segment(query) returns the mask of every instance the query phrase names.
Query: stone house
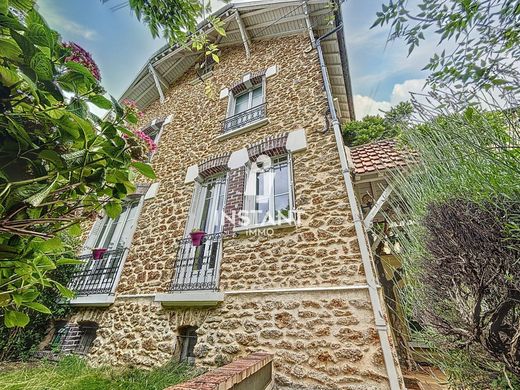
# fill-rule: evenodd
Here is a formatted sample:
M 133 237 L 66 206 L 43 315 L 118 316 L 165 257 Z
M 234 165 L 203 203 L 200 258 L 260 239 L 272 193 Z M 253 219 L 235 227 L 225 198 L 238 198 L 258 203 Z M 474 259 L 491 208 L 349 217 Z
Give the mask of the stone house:
M 264 351 L 274 354 L 275 387 L 279 389 L 400 389 L 402 381 L 386 319 L 352 183 L 350 152 L 343 147 L 338 123 L 354 118 L 344 31 L 344 2 L 331 4 L 328 0 L 284 1 L 233 3 L 216 12 L 225 25 L 226 36 L 221 36 L 205 21 L 199 25 L 219 47 L 219 63 L 208 63 L 202 54 L 181 46 L 165 47 L 151 57 L 122 97 L 135 100 L 144 114 L 139 127 L 159 145 L 150 158 L 158 179 L 143 185 L 128 200 L 118 219 L 100 218 L 89 233 L 82 256 L 85 260 L 69 286 L 77 293 L 73 314 L 57 328 L 54 340 L 64 351 L 85 353 L 92 364 L 129 365 L 149 367 L 175 359 L 206 367 L 220 366 L 251 352 Z M 196 229 L 204 231 L 200 244 L 189 234 Z M 106 253 L 93 254 L 92 248 L 106 249 Z

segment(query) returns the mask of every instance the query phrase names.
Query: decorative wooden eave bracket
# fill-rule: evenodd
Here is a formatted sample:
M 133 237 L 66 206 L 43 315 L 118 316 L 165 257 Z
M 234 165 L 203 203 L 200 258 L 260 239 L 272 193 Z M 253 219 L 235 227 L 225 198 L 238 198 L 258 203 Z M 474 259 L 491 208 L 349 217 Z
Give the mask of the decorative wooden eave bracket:
M 162 77 L 156 70 L 150 62 L 148 66 L 149 70 L 152 75 L 154 79 L 155 85 L 158 91 L 160 98 L 160 104 L 164 103 L 165 99 L 163 90 L 161 86 L 161 82 L 167 89 L 168 85 L 167 84 Z
M 248 35 L 247 30 L 239 13 L 236 9 L 235 14 L 236 20 L 238 25 L 241 37 L 243 42 L 246 55 L 247 58 L 250 58 L 250 39 Z
M 385 189 L 374 205 L 371 209 L 368 214 L 365 218 L 363 222 L 366 229 L 369 230 L 371 229 L 373 224 L 373 220 L 375 217 L 379 212 L 384 204 L 385 204 L 393 190 L 391 186 L 390 185 L 385 188 Z

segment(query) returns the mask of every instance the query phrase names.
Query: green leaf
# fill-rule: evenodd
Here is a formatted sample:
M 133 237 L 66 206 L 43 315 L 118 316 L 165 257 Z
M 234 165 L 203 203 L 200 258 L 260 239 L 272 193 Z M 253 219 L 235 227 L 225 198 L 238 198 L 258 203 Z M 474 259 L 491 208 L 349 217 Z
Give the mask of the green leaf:
M 67 231 L 71 236 L 76 237 L 80 236 L 82 234 L 82 230 L 80 225 L 78 224 L 74 224 L 67 229 Z
M 59 290 L 60 294 L 66 298 L 71 299 L 75 297 L 75 293 L 60 283 L 55 281 L 52 281 L 57 289 Z
M 138 172 L 146 177 L 153 179 L 157 178 L 151 166 L 148 164 L 140 162 L 132 162 L 131 164 Z
M 4 39 L 0 39 L 0 55 L 11 60 L 18 61 L 20 60 L 19 56 L 20 56 L 22 52 L 20 48 L 14 43 L 10 41 Z
M 101 95 L 97 95 L 89 97 L 89 101 L 97 106 L 97 107 L 108 110 L 112 108 L 112 104 L 110 100 Z
M 42 313 L 48 314 L 52 314 L 51 310 L 49 308 L 42 304 L 37 302 L 28 302 L 24 303 L 25 306 Z
M 36 207 L 40 205 L 50 193 L 53 190 L 56 183 L 59 177 L 57 173 L 56 177 L 51 184 L 39 192 L 31 196 L 25 200 L 25 202 L 30 204 L 34 207 Z
M 33 23 L 28 26 L 28 29 L 25 35 L 31 42 L 37 45 L 41 46 L 50 47 L 53 45 L 53 41 L 52 34 L 46 26 L 37 23 Z
M 8 12 L 8 0 L 0 0 L 0 14 L 6 15 Z
M 53 76 L 52 64 L 49 58 L 44 54 L 40 51 L 37 51 L 31 59 L 30 64 L 31 68 L 35 71 L 36 75 L 42 80 L 51 80 Z
M 36 52 L 36 47 L 24 36 L 20 34 L 15 31 L 11 31 L 11 36 L 22 51 L 24 55 L 26 63 L 29 63 L 32 57 Z
M 37 155 L 41 158 L 54 164 L 54 165 L 58 167 L 62 167 L 63 166 L 63 162 L 60 156 L 56 151 L 47 149 L 42 151 Z
M 0 25 L 1 27 L 20 31 L 20 30 L 24 30 L 25 28 L 18 20 L 12 17 L 5 15 L 0 15 Z
M 40 250 L 45 253 L 54 253 L 61 252 L 63 249 L 63 245 L 61 239 L 58 237 L 53 237 L 53 238 L 43 241 L 40 245 Z
M 92 83 L 96 84 L 98 82 L 97 81 L 92 74 L 88 68 L 87 68 L 83 65 L 75 62 L 69 61 L 65 63 L 66 68 L 67 68 L 72 71 L 79 73 L 89 79 Z
M 20 79 L 19 75 L 14 71 L 10 69 L 4 67 L 0 67 L 0 80 L 2 84 L 8 87 L 9 87 L 17 83 Z
M 116 218 L 121 214 L 122 210 L 122 206 L 120 202 L 112 201 L 111 201 L 106 204 L 104 208 L 109 218 L 115 219 Z
M 25 313 L 17 311 L 9 310 L 5 312 L 4 319 L 4 323 L 7 328 L 20 327 L 25 327 L 29 322 L 29 316 Z

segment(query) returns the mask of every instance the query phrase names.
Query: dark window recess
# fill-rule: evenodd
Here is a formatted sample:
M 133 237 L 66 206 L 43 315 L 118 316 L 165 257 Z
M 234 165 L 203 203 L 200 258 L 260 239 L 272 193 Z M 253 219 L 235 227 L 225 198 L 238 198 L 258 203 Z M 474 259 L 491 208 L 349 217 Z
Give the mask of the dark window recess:
M 55 323 L 54 328 L 54 334 L 52 339 L 47 348 L 49 348 L 53 351 L 60 350 L 62 345 L 63 345 L 68 333 L 69 329 L 66 325 L 67 325 L 67 321 L 60 320 Z
M 79 323 L 80 337 L 79 343 L 75 351 L 76 353 L 81 354 L 87 354 L 89 351 L 96 337 L 98 327 L 96 323 L 90 322 Z
M 180 328 L 179 329 L 179 336 L 178 336 L 180 348 L 180 362 L 186 362 L 190 364 L 194 364 L 195 362 L 194 348 L 197 342 L 197 326 L 185 326 Z

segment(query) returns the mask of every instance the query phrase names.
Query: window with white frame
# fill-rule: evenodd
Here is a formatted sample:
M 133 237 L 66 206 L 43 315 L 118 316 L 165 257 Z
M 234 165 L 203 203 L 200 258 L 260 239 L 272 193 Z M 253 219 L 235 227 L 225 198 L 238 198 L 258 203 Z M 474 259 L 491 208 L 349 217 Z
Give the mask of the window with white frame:
M 265 79 L 244 91 L 230 95 L 228 106 L 227 116 L 222 122 L 222 131 L 225 133 L 241 129 L 250 125 L 258 124 L 261 121 L 266 117 L 265 90 Z
M 231 108 L 230 106 L 229 116 L 240 114 L 246 111 L 254 108 L 260 105 L 264 102 L 264 89 L 263 82 L 252 87 L 247 90 L 236 95 L 232 97 Z
M 284 155 L 270 158 L 266 156 L 260 156 L 251 166 L 248 173 L 244 202 L 243 216 L 248 218 L 243 218 L 242 225 L 246 226 L 251 225 L 273 225 L 286 223 L 293 220 L 294 199 L 293 192 L 291 161 L 291 155 Z
M 113 294 L 121 271 L 124 258 L 128 252 L 140 209 L 142 205 L 143 197 L 139 197 L 125 202 L 121 214 L 116 218 L 110 218 L 106 216 L 95 223 L 83 249 L 83 253 L 79 258 L 85 262 L 78 266 L 71 278 L 68 287 L 79 296 L 98 294 Z

